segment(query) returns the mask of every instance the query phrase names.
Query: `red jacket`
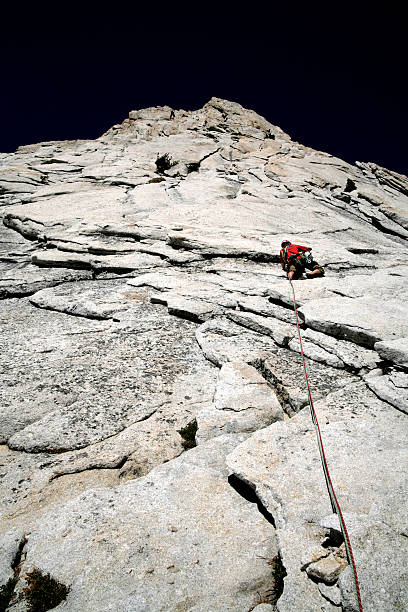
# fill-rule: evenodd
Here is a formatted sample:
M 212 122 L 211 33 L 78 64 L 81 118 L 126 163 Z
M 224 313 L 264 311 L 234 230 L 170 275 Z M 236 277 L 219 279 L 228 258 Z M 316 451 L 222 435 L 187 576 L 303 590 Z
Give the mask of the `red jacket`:
M 290 257 L 294 255 L 299 257 L 305 252 L 312 249 L 309 247 L 294 244 L 290 244 L 286 247 L 281 249 L 280 253 L 280 257 L 282 269 L 286 269 L 287 264 Z

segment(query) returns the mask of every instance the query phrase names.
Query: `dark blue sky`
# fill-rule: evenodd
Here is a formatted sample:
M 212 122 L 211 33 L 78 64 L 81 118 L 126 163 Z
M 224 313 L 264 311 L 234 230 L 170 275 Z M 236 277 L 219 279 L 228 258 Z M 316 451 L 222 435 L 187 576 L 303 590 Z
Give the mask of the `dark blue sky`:
M 109 9 L 83 10 L 80 4 L 64 3 L 57 8 L 15 8 L 8 18 L 1 44 L 3 61 L 2 78 L 0 151 L 13 151 L 18 145 L 47 140 L 94 138 L 125 118 L 132 109 L 164 104 L 188 110 L 199 108 L 213 96 L 230 99 L 255 110 L 303 144 L 326 151 L 349 161 L 372 161 L 399 172 L 408 173 L 406 145 L 408 139 L 407 120 L 405 27 L 402 16 L 388 5 L 380 11 L 366 5 L 365 12 L 356 10 L 356 3 L 331 3 L 331 11 L 307 7 L 300 11 L 294 4 L 287 10 L 277 8 L 273 2 L 267 11 L 261 3 L 234 4 L 208 3 L 203 4 L 157 3 L 147 9 L 138 7 L 130 12 L 118 3 Z

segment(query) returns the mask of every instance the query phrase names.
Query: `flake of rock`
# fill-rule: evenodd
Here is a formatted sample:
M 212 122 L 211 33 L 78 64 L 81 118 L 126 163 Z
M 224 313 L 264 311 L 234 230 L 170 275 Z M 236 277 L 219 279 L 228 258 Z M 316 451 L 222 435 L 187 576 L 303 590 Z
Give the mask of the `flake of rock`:
M 169 314 L 194 321 L 199 322 L 203 322 L 213 317 L 214 316 L 222 313 L 221 309 L 211 304 L 198 300 L 186 298 L 177 294 L 163 293 L 151 298 L 153 303 L 162 303 L 167 305 Z
M 283 418 L 283 411 L 274 393 L 254 367 L 242 362 L 228 362 L 222 366 L 218 379 L 213 404 L 202 411 L 197 415 L 198 430 L 196 438 L 199 443 L 210 438 L 227 433 L 253 432 Z
M 172 263 L 177 265 L 189 263 L 202 260 L 201 255 L 194 253 L 177 250 L 162 242 L 155 242 L 154 244 L 140 246 L 134 250 L 160 256 Z
M 382 400 L 390 404 L 399 410 L 408 414 L 408 375 L 406 372 L 392 371 L 388 374 L 383 374 L 381 370 L 374 370 L 366 375 L 364 379 L 369 388 Z
M 284 349 L 279 348 L 274 351 L 270 351 L 261 364 L 262 374 L 275 389 L 286 412 L 291 416 L 308 404 L 307 388 L 305 382 L 302 357 L 294 352 L 288 352 Z M 318 365 L 306 357 L 306 365 L 312 393 L 314 400 L 318 400 L 356 380 L 356 377 L 349 373 L 322 363 Z
M 30 194 L 34 192 L 36 188 L 34 184 L 24 182 L 20 182 L 8 181 L 0 180 L 0 193 L 5 194 L 3 193 L 12 194 Z
M 309 329 L 301 330 L 302 343 L 304 354 L 311 359 L 325 363 L 330 366 L 342 368 L 347 367 L 355 371 L 365 368 L 371 369 L 376 367 L 378 360 L 376 352 L 346 341 L 339 340 L 326 334 Z M 294 351 L 300 352 L 300 342 L 296 335 L 289 343 L 289 348 Z
M 48 163 L 46 164 L 39 164 L 35 166 L 32 166 L 33 169 L 41 173 L 47 174 L 52 173 L 78 172 L 82 171 L 82 166 L 75 166 L 70 164 L 60 163 Z
M 326 557 L 309 565 L 306 569 L 308 576 L 313 578 L 320 582 L 324 582 L 326 584 L 333 584 L 337 579 L 342 571 L 347 566 L 347 562 L 339 563 L 332 553 Z
M 376 418 L 381 415 L 381 418 L 392 418 L 395 409 L 387 403 L 379 399 L 374 393 L 370 391 L 362 380 L 358 379 L 350 382 L 335 391 L 330 391 L 321 398 L 314 401 L 315 410 L 318 416 L 319 422 L 326 423 L 341 421 L 353 420 L 363 418 Z M 295 422 L 304 423 L 308 424 L 311 420 L 310 408 L 308 406 L 299 411 L 292 419 Z M 314 389 L 312 388 L 313 397 L 315 397 Z
M 143 272 L 152 268 L 160 268 L 167 267 L 168 263 L 160 258 L 160 257 L 143 253 L 132 253 L 125 255 L 109 255 L 95 258 L 95 256 L 92 257 L 91 264 L 93 270 L 97 273 L 104 271 L 111 272 L 141 271 Z
M 293 311 L 278 305 L 269 302 L 266 298 L 257 296 L 251 296 L 238 299 L 238 304 L 241 310 L 252 312 L 255 314 L 261 315 L 265 317 L 272 317 L 291 324 L 296 324 L 296 317 Z
M 332 297 L 332 293 L 327 286 L 327 278 L 319 278 L 309 282 L 305 282 L 302 280 L 297 280 L 293 281 L 296 297 L 297 308 L 299 308 L 304 304 L 314 299 Z M 267 294 L 272 301 L 285 308 L 293 311 L 294 306 L 293 301 L 293 296 L 290 285 L 287 281 L 281 281 L 272 285 L 268 290 Z M 299 309 L 298 313 L 301 318 L 304 318 L 302 313 Z
M 239 257 L 245 257 L 251 259 L 272 259 L 269 246 L 258 239 L 252 239 L 243 238 L 232 233 L 228 234 L 221 238 L 209 232 L 207 236 L 205 231 L 197 229 L 196 231 L 189 231 L 185 230 L 181 236 L 179 233 L 169 233 L 168 238 L 169 244 L 175 248 L 184 248 L 188 250 L 196 251 L 204 256 Z
M 320 592 L 321 592 L 322 596 L 335 606 L 341 607 L 341 594 L 339 589 L 336 585 L 332 586 L 327 585 L 323 583 L 319 583 L 318 587 Z
M 395 340 L 379 342 L 374 345 L 374 349 L 377 351 L 381 358 L 396 364 L 399 365 L 408 365 L 408 337 L 404 338 L 399 338 Z
M 6 584 L 8 580 L 14 576 L 14 572 L 13 565 L 25 540 L 25 534 L 21 529 L 13 528 L 0 536 L 0 588 Z
M 83 282 L 79 287 L 72 283 L 60 285 L 54 288 L 41 290 L 30 297 L 30 302 L 39 307 L 66 313 L 72 315 L 100 319 L 108 319 L 113 317 L 117 312 L 130 309 L 133 304 L 134 296 L 139 297 L 142 293 L 129 291 L 128 286 L 122 282 L 99 281 Z
M 247 363 L 251 363 L 266 357 L 278 349 L 272 339 L 271 339 L 255 332 L 243 330 L 241 326 L 237 325 L 226 318 L 221 317 L 206 322 L 197 329 L 196 334 L 197 341 L 207 359 L 216 365 L 220 367 L 225 363 L 229 361 L 243 361 Z
M 40 185 L 42 181 L 42 174 L 34 169 L 28 168 L 25 164 L 21 163 L 22 164 L 15 164 L 5 165 L 0 171 L 0 181 L 8 183 L 21 183 L 32 184 L 36 186 Z
M 43 267 L 60 267 L 78 269 L 92 269 L 98 272 L 107 271 L 114 272 L 118 272 L 138 270 L 144 270 L 157 267 L 163 267 L 167 265 L 161 258 L 151 255 L 140 253 L 134 253 L 126 255 L 116 255 L 96 256 L 92 254 L 87 254 L 72 252 L 65 252 L 55 249 L 44 251 L 38 251 L 32 255 L 32 264 Z
M 233 321 L 238 324 L 253 330 L 258 333 L 270 336 L 278 345 L 283 347 L 287 346 L 296 333 L 296 328 L 292 325 L 270 318 L 248 312 L 239 312 L 229 312 L 227 316 Z
M 6 214 L 3 219 L 3 222 L 5 226 L 14 230 L 18 232 L 25 238 L 29 240 L 41 241 L 45 240 L 44 228 L 42 224 L 34 222 L 29 219 L 22 217 L 15 216 L 11 214 Z
M 259 591 L 267 589 L 271 578 L 270 567 L 263 561 L 277 553 L 274 537 L 270 524 L 228 485 L 224 459 L 225 453 L 231 450 L 242 437 L 231 436 L 218 438 L 192 450 L 171 462 L 158 467 L 143 478 L 129 482 L 115 489 L 95 489 L 54 510 L 31 534 L 22 571 L 26 571 L 33 566 L 39 566 L 63 582 L 72 585 L 64 606 L 69 610 L 93 610 L 111 606 L 119 611 L 144 608 L 153 612 L 164 606 L 173 609 L 187 598 L 178 589 L 187 589 L 189 606 L 194 603 L 197 610 L 248 609 L 253 603 Z M 109 582 L 110 588 L 106 591 L 93 588 L 95 577 L 103 583 Z M 181 525 L 177 531 L 168 530 L 168 525 Z M 136 568 L 130 575 L 127 570 L 130 566 Z M 109 544 L 112 538 L 116 541 L 114 547 Z
M 70 193 L 74 193 L 86 191 L 95 191 L 95 184 L 90 182 L 82 181 L 68 183 L 56 184 L 42 186 L 35 191 L 30 197 L 25 200 L 31 202 L 44 198 L 48 198 L 54 196 L 65 195 Z
M 122 215 L 128 210 L 125 200 L 126 193 L 122 188 L 106 186 L 104 190 L 97 188 L 91 191 L 77 192 L 52 197 L 30 204 L 30 220 L 44 225 L 43 230 L 46 234 L 47 227 L 55 228 L 57 223 L 62 228 L 69 228 L 76 232 L 82 230 L 81 221 L 86 224 L 102 222 L 106 224 L 123 219 Z M 8 216 L 26 218 L 28 210 L 25 205 L 17 206 L 6 209 Z
M 175 300 L 175 304 L 179 303 L 187 305 L 191 302 L 191 305 L 194 309 L 194 304 L 207 303 L 205 307 L 207 312 L 213 311 L 219 311 L 218 305 L 225 305 L 225 292 L 218 282 L 213 282 L 213 275 L 207 274 L 208 275 L 193 274 L 178 270 L 170 269 L 162 272 L 152 272 L 145 274 L 139 275 L 134 279 L 128 281 L 129 285 L 137 287 L 148 286 L 166 294 L 163 298 L 163 302 L 167 303 L 168 298 Z M 202 307 L 197 306 L 198 310 Z
M 63 252 L 56 249 L 54 250 L 50 250 L 38 251 L 33 254 L 31 260 L 34 265 L 44 267 L 58 267 L 78 269 L 91 269 L 92 256 L 79 253 L 75 253 Z
M 306 338 L 304 338 L 305 334 L 302 334 L 302 348 L 305 356 L 315 361 L 324 363 L 332 367 L 343 368 L 345 364 L 337 356 L 329 352 L 322 347 L 310 341 Z M 300 342 L 298 338 L 294 337 L 290 341 L 288 345 L 291 350 L 300 353 L 301 351 Z
M 369 348 L 373 348 L 375 343 L 381 340 L 391 340 L 405 336 L 408 332 L 408 326 L 405 321 L 403 304 L 398 302 L 391 303 L 384 300 L 372 298 L 352 298 L 339 297 L 313 300 L 303 305 L 301 309 L 307 325 L 318 331 L 329 334 L 341 339 L 351 341 Z
M 43 289 L 63 283 L 73 283 L 79 281 L 91 279 L 91 272 L 83 270 L 69 270 L 50 268 L 40 269 L 36 266 L 29 264 L 22 267 L 14 268 L 4 273 L 0 279 L 0 299 L 19 297 L 25 295 L 30 295 Z

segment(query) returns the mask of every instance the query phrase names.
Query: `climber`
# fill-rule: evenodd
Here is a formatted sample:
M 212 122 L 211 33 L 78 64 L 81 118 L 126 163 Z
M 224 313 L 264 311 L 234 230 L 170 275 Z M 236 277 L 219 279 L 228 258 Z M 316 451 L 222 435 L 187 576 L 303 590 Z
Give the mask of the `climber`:
M 280 258 L 282 269 L 287 272 L 287 277 L 289 280 L 302 278 L 306 268 L 307 269 L 312 271 L 306 273 L 307 278 L 319 277 L 324 276 L 324 270 L 313 258 L 311 254 L 311 247 L 307 247 L 299 245 L 293 244 L 289 240 L 284 240 L 281 245 Z

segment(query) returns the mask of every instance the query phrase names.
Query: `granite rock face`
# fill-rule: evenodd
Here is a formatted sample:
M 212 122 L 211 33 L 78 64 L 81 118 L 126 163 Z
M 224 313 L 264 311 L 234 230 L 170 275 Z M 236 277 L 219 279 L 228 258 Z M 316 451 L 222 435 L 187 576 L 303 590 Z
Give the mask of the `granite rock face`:
M 291 290 L 278 261 L 282 239 L 310 246 L 326 273 L 323 278 L 294 281 L 307 371 L 333 483 L 347 524 L 356 560 L 364 611 L 407 609 L 407 498 L 408 328 L 406 323 L 408 290 L 408 178 L 369 162 L 353 165 L 295 142 L 278 127 L 236 103 L 213 98 L 200 110 L 189 112 L 162 107 L 130 111 L 129 118 L 95 140 L 40 143 L 21 147 L 13 154 L 0 154 L 0 304 L 2 385 L 0 411 L 0 588 L 12 588 L 6 610 L 26 612 L 26 573 L 37 567 L 71 589 L 60 609 L 102 611 L 277 611 L 357 610 L 343 538 L 326 489 L 310 413 Z

